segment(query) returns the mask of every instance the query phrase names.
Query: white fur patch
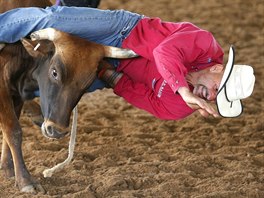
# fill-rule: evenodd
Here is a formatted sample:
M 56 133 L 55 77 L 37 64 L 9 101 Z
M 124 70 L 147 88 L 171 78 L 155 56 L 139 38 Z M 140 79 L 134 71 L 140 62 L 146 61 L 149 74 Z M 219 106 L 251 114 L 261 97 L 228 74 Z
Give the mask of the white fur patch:
M 73 154 L 75 145 L 76 138 L 77 120 L 78 113 L 77 108 L 77 106 L 76 106 L 73 111 L 73 116 L 72 127 L 70 139 L 69 145 L 69 149 L 68 156 L 66 160 L 60 163 L 49 169 L 45 169 L 43 172 L 44 177 L 50 177 L 54 174 L 53 173 L 58 171 L 64 168 L 64 166 L 68 165 L 72 159 L 73 158 Z

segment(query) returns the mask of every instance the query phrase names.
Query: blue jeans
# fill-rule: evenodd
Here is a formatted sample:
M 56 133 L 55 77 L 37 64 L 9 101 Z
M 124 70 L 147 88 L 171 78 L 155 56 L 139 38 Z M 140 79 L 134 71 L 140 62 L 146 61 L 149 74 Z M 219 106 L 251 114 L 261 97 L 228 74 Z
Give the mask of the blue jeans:
M 39 8 L 20 8 L 11 10 L 0 15 L 0 42 L 5 43 L 13 43 L 35 31 L 50 27 L 63 31 L 100 44 L 121 47 L 123 40 L 126 38 L 137 23 L 143 16 L 138 14 L 123 10 L 116 10 L 112 11 L 108 10 L 101 10 L 92 8 L 76 7 L 52 6 L 45 9 Z M 88 90 L 90 92 L 95 90 L 104 88 L 106 84 L 98 79 L 97 78 Z M 111 64 L 117 66 L 118 62 L 117 60 L 112 60 Z

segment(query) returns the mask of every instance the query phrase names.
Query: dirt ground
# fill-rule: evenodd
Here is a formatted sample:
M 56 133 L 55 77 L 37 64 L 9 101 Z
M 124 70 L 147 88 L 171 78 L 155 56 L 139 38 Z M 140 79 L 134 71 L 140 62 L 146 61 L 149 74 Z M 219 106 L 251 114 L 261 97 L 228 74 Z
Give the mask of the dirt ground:
M 168 21 L 189 21 L 213 33 L 226 52 L 232 43 L 236 48 L 236 64 L 250 64 L 255 68 L 256 84 L 252 97 L 243 101 L 245 106 L 243 115 L 235 119 L 211 118 L 203 118 L 197 113 L 181 121 L 162 121 L 141 110 L 134 108 L 108 90 L 98 91 L 84 96 L 79 105 L 79 112 L 77 138 L 73 161 L 61 171 L 50 178 L 44 178 L 42 174 L 43 169 L 49 168 L 62 161 L 67 157 L 69 137 L 59 141 L 52 141 L 42 136 L 39 128 L 32 125 L 28 117 L 22 114 L 21 121 L 23 129 L 23 148 L 24 156 L 28 169 L 47 191 L 47 194 L 28 195 L 19 192 L 14 185 L 14 179 L 6 179 L 0 171 L 0 198 L 14 197 L 23 198 L 31 197 L 46 198 L 103 198 L 108 197 L 123 198 L 142 197 L 173 198 L 259 198 L 264 197 L 264 126 L 263 122 L 264 112 L 263 105 L 264 73 L 264 0 L 153 0 L 103 0 L 99 8 L 106 9 L 124 9 L 150 16 L 156 16 Z

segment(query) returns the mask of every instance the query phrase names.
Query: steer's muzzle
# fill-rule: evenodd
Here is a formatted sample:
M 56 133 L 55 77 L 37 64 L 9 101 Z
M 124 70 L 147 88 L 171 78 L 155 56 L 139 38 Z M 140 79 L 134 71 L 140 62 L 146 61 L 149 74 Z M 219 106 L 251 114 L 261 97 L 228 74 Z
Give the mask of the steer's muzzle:
M 42 133 L 45 137 L 53 139 L 60 139 L 64 137 L 69 133 L 69 129 L 68 128 L 64 128 L 57 125 L 53 122 L 48 120 L 45 120 L 42 125 L 41 128 Z

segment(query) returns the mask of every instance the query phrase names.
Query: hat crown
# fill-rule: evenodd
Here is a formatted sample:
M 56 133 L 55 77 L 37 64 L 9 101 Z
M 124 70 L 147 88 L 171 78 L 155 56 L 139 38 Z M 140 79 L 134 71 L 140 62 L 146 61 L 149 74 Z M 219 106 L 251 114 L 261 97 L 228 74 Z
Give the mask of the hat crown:
M 252 94 L 254 86 L 255 78 L 254 74 L 253 73 L 253 69 L 251 66 L 245 65 L 234 65 L 232 72 L 225 86 L 226 92 L 226 96 L 227 98 L 230 102 L 236 100 L 243 99 L 248 97 Z

